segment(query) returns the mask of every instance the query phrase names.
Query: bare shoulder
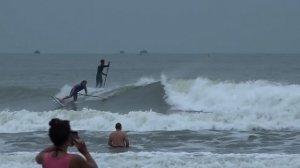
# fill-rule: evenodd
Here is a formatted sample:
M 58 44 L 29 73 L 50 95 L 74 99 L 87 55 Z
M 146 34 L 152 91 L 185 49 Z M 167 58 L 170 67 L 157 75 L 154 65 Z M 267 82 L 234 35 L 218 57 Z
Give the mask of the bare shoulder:
M 81 156 L 77 154 L 73 154 L 70 164 L 70 168 L 77 168 L 86 167 L 87 165 L 86 160 Z
M 127 136 L 127 133 L 123 131 L 122 132 L 123 135 Z

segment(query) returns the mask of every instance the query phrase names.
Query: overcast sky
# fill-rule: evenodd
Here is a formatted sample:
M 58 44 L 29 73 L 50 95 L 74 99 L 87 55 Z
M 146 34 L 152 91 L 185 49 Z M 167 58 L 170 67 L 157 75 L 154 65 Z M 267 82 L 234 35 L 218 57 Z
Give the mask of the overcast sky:
M 221 52 L 256 53 L 300 53 L 300 0 L 105 0 L 0 0 L 0 53 L 31 53 L 38 49 L 43 53 L 118 53 L 121 49 L 128 53 L 136 53 L 143 49 L 157 53 L 217 53 Z

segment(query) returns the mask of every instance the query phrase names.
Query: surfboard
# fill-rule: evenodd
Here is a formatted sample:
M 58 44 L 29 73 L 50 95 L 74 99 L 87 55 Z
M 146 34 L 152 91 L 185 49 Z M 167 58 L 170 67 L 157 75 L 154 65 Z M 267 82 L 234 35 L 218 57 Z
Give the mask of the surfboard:
M 57 98 L 53 96 L 50 97 L 55 101 L 53 102 L 55 102 L 61 106 L 63 106 L 64 108 L 65 104 L 63 103 Z

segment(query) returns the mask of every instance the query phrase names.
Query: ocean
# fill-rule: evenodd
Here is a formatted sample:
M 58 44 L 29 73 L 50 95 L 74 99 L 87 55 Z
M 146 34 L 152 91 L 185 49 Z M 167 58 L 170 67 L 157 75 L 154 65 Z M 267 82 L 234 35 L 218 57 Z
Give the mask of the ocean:
M 80 137 L 86 141 L 89 150 L 101 168 L 207 168 L 299 168 L 300 162 L 300 54 L 294 54 L 136 54 L 0 54 L 0 63 L 0 168 L 37 168 L 42 167 L 34 161 L 36 154 L 51 143 L 47 134 L 49 121 L 53 118 L 70 120 L 72 129 L 79 131 Z M 79 95 L 77 103 L 68 102 L 64 108 L 53 101 L 50 96 L 62 97 L 69 94 L 71 88 L 85 78 L 88 82 L 88 96 Z M 108 137 L 117 122 L 121 123 L 124 131 L 128 134 L 130 145 L 129 149 L 112 149 L 108 147 L 107 142 Z M 111 62 L 104 88 L 95 88 L 96 82 L 96 69 L 101 58 Z M 76 149 L 70 147 L 70 152 L 77 153 Z

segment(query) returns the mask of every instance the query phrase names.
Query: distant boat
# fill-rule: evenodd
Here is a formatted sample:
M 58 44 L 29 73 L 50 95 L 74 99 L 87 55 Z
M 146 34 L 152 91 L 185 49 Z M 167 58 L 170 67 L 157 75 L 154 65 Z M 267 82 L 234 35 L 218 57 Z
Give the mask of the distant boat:
M 33 53 L 36 54 L 40 54 L 40 52 L 41 51 L 37 50 Z
M 124 54 L 126 52 L 122 50 L 121 49 L 120 54 Z
M 142 55 L 143 54 L 147 54 L 149 52 L 146 50 L 142 50 L 138 53 Z

